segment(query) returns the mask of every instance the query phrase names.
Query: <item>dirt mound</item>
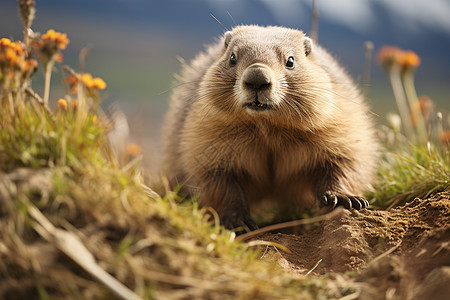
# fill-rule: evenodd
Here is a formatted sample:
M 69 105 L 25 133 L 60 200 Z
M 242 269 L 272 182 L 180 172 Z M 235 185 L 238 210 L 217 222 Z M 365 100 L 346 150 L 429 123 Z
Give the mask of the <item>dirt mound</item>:
M 277 259 L 280 265 L 294 272 L 302 274 L 323 275 L 338 274 L 348 280 L 361 283 L 359 299 L 448 299 L 450 292 L 450 189 L 427 199 L 416 199 L 406 205 L 387 211 L 362 210 L 344 211 L 338 216 L 322 222 L 319 227 L 301 234 L 262 234 L 256 238 L 263 240 L 275 242 L 285 246 L 293 253 L 271 250 L 264 255 L 269 259 Z

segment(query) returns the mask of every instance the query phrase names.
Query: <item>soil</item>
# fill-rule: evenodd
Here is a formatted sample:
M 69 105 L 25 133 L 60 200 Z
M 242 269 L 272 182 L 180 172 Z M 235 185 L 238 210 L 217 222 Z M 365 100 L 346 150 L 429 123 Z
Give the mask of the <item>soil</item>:
M 450 299 L 450 188 L 427 199 L 417 199 L 405 205 L 385 211 L 367 209 L 359 211 L 344 211 L 336 217 L 322 221 L 316 228 L 297 234 L 275 233 L 266 233 L 259 235 L 256 239 L 278 243 L 288 248 L 291 254 L 271 247 L 263 254 L 263 259 L 276 260 L 284 268 L 292 272 L 336 279 L 348 280 L 360 287 L 353 299 Z

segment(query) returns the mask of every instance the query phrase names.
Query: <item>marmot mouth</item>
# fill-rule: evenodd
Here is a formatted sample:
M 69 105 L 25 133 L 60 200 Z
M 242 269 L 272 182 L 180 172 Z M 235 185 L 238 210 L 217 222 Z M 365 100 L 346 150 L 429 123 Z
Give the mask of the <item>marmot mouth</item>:
M 245 102 L 244 107 L 246 107 L 252 110 L 259 111 L 269 110 L 273 108 L 273 106 L 271 105 L 262 103 L 257 100 L 254 100 L 256 101 L 246 103 Z

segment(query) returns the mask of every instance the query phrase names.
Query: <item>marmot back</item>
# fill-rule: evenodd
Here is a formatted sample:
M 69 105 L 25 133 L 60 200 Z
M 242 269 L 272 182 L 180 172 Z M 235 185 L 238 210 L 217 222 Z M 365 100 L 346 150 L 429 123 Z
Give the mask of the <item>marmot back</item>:
M 285 209 L 298 210 L 326 205 L 360 209 L 368 206 L 368 202 L 360 197 L 362 193 L 372 181 L 378 156 L 378 147 L 369 110 L 351 78 L 327 52 L 304 35 L 301 31 L 280 27 L 239 26 L 225 34 L 219 41 L 200 54 L 189 64 L 184 64 L 179 80 L 181 85 L 174 90 L 166 124 L 163 170 L 170 180 L 173 187 L 180 185 L 185 193 L 200 194 L 200 205 L 213 207 L 219 213 L 222 224 L 231 229 L 240 226 L 252 230 L 258 227 L 250 216 L 250 205 L 268 197 Z

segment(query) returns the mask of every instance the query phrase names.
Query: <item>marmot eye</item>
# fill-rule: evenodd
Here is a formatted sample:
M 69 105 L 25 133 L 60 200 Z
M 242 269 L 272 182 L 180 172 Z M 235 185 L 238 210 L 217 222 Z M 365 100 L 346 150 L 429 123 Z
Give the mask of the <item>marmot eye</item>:
M 294 57 L 290 56 L 287 61 L 286 64 L 286 68 L 291 69 L 295 68 L 294 67 Z
M 236 58 L 235 54 L 233 52 L 230 57 L 229 64 L 230 68 L 231 67 L 235 66 L 237 61 Z

